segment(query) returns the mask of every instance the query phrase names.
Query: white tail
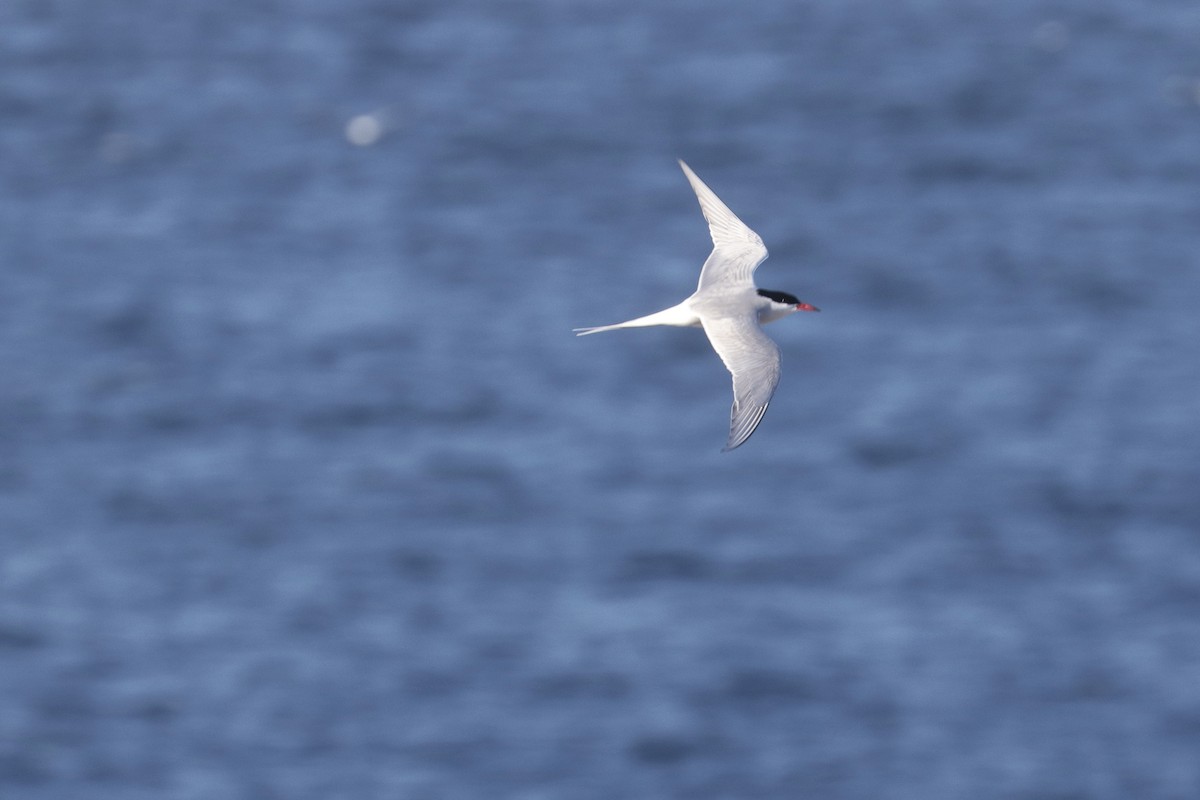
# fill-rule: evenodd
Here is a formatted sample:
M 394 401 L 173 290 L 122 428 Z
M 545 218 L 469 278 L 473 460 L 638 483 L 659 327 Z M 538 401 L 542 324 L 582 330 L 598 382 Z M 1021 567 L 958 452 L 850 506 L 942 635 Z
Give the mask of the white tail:
M 581 328 L 573 329 L 577 336 L 587 335 L 605 331 L 613 330 L 627 326 L 627 323 L 621 323 L 612 325 Z
M 606 331 L 624 328 L 655 326 L 664 326 L 687 327 L 701 325 L 699 317 L 687 307 L 686 302 L 655 313 L 620 323 L 609 325 L 573 329 L 577 336 L 581 336 Z

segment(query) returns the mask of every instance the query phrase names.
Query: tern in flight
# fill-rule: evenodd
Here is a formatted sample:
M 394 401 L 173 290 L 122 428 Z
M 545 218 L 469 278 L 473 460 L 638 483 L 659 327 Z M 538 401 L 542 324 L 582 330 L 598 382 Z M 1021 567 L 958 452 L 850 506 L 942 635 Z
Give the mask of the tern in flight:
M 730 451 L 742 445 L 758 426 L 776 389 L 780 375 L 780 354 L 778 346 L 759 327 L 799 311 L 819 311 L 816 307 L 784 292 L 756 288 L 753 277 L 755 269 L 769 256 L 760 236 L 743 223 L 681 159 L 680 165 L 696 194 L 715 247 L 703 265 L 697 290 L 681 303 L 649 315 L 612 325 L 574 329 L 579 336 L 623 328 L 652 326 L 703 327 L 714 349 L 732 375 L 734 399 L 728 439 L 723 451 Z

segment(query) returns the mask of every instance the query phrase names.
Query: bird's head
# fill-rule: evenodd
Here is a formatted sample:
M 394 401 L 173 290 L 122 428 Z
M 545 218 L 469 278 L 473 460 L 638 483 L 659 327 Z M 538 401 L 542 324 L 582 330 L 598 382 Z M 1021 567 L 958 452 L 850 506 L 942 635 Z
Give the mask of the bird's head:
M 819 311 L 820 309 L 808 303 L 801 301 L 792 294 L 772 290 L 758 289 L 756 293 L 768 301 L 769 305 L 759 313 L 763 322 L 769 322 L 799 311 Z

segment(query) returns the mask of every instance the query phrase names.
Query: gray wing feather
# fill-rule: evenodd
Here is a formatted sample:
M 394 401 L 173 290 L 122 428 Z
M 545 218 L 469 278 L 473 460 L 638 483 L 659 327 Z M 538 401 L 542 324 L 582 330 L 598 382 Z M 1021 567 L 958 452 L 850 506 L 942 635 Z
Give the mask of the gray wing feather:
M 697 291 L 722 283 L 747 283 L 752 281 L 753 272 L 761 262 L 767 258 L 768 252 L 758 234 L 745 225 L 681 159 L 680 165 L 696 194 L 704 216 L 709 225 L 714 249 L 703 266 Z
M 735 449 L 748 439 L 760 422 L 777 387 L 780 375 L 780 353 L 778 347 L 761 329 L 753 316 L 703 318 L 703 326 L 712 346 L 732 375 L 734 398 L 732 409 L 729 437 L 723 451 Z

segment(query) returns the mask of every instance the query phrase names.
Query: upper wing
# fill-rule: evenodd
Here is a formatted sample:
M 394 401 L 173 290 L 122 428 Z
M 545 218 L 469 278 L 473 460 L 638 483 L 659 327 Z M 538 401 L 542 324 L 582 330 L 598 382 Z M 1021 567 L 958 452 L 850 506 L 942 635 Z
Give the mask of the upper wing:
M 703 326 L 714 349 L 732 374 L 734 398 L 729 436 L 723 451 L 735 449 L 748 439 L 760 422 L 774 393 L 780 377 L 780 353 L 778 347 L 761 329 L 752 313 L 746 316 L 710 318 L 703 319 Z
M 723 282 L 750 282 L 755 268 L 768 257 L 768 252 L 759 236 L 741 221 L 681 159 L 679 163 L 697 196 L 714 243 L 714 249 L 702 268 L 698 290 Z

